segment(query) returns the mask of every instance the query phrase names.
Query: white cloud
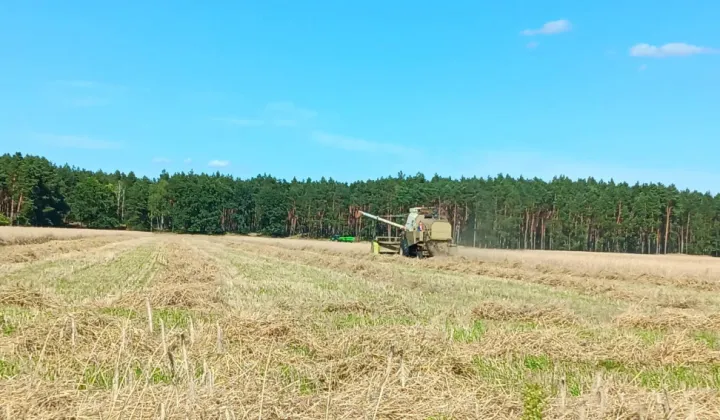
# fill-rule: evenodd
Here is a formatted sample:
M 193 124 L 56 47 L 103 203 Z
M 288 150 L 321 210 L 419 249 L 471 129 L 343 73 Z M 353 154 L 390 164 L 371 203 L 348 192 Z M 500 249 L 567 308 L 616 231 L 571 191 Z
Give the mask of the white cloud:
M 525 46 L 529 49 L 533 49 L 536 48 L 539 44 L 539 43 L 535 41 L 531 41 Z
M 78 107 L 91 107 L 107 105 L 115 98 L 124 91 L 124 87 L 95 81 L 85 80 L 58 80 L 50 84 L 51 88 L 50 93 L 53 101 L 67 106 Z
M 100 150 L 117 149 L 121 148 L 121 144 L 117 142 L 95 139 L 84 136 L 47 134 L 37 133 L 32 136 L 50 146 L 65 148 L 69 148 L 93 150 Z
M 263 125 L 264 121 L 257 119 L 232 118 L 215 118 L 215 120 L 225 122 L 232 125 L 241 126 L 256 126 Z
M 100 106 L 105 105 L 109 103 L 109 101 L 104 99 L 93 97 L 84 97 L 82 98 L 76 98 L 70 99 L 66 102 L 70 105 L 78 107 L 85 107 Z
M 230 163 L 229 161 L 225 160 L 211 160 L 208 164 L 209 166 L 214 167 L 225 167 L 229 165 Z
M 311 119 L 317 117 L 317 112 L 313 110 L 299 107 L 293 103 L 288 101 L 281 101 L 268 103 L 258 117 L 252 118 L 237 118 L 233 117 L 225 118 L 214 118 L 214 120 L 219 121 L 238 126 L 258 126 L 267 124 L 276 126 L 285 127 L 296 126 L 303 122 Z
M 163 157 L 156 157 L 152 159 L 153 163 L 169 163 L 171 162 L 170 159 Z
M 186 158 L 184 161 L 184 163 L 188 164 L 192 162 L 192 159 L 190 158 Z
M 650 57 L 659 58 L 677 56 L 687 56 L 701 54 L 708 54 L 720 52 L 720 50 L 683 43 L 668 43 L 661 46 L 656 46 L 644 43 L 637 44 L 630 48 L 630 55 L 637 57 Z
M 56 83 L 63 86 L 79 88 L 84 88 L 95 87 L 100 84 L 97 82 L 85 80 L 57 80 Z
M 567 20 L 562 19 L 548 22 L 544 24 L 541 28 L 537 29 L 526 29 L 521 32 L 521 34 L 526 36 L 558 34 L 559 33 L 570 31 L 572 27 L 571 23 Z
M 274 125 L 279 126 L 295 126 L 297 123 L 297 121 L 293 120 L 274 120 L 273 123 Z
M 311 119 L 317 116 L 317 112 L 313 110 L 297 107 L 294 103 L 287 101 L 283 101 L 281 102 L 275 102 L 267 104 L 265 108 L 265 114 L 275 116 L 274 120 L 288 121 L 291 120 L 304 120 Z
M 326 146 L 332 147 L 349 151 L 391 153 L 400 155 L 404 155 L 412 151 L 404 147 L 394 144 L 373 142 L 366 140 L 328 133 L 321 131 L 314 131 L 311 136 L 315 141 Z
M 71 92 L 71 90 L 78 91 L 103 91 L 107 92 L 114 91 L 116 92 L 125 90 L 124 86 L 116 84 L 89 80 L 56 80 L 50 84 L 60 88 L 64 88 Z

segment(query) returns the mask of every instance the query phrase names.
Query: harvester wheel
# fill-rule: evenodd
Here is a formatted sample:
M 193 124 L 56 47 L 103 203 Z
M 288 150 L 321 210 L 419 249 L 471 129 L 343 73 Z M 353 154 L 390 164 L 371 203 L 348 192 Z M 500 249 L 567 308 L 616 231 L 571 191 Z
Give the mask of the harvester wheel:
M 400 254 L 403 256 L 410 256 L 410 250 L 407 243 L 407 240 L 404 236 L 401 240 L 400 247 Z
M 429 242 L 428 245 L 428 250 L 431 256 L 450 256 L 450 245 L 445 242 Z
M 413 245 L 408 248 L 408 255 L 411 257 L 417 258 L 421 258 L 422 254 L 422 249 L 417 245 Z

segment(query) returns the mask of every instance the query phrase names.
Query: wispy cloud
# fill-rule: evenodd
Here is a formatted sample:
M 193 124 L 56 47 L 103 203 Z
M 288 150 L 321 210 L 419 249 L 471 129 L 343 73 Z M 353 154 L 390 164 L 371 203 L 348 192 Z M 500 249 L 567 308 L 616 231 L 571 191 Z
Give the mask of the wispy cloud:
M 111 99 L 124 90 L 122 86 L 94 81 L 88 80 L 57 80 L 50 84 L 54 100 L 73 107 L 91 107 L 107 105 L 111 103 Z
M 192 163 L 192 159 L 190 158 L 186 158 L 184 161 L 184 163 L 188 164 Z
M 536 49 L 539 44 L 539 43 L 535 41 L 531 41 L 525 46 L 529 49 Z
M 350 151 L 369 152 L 379 152 L 396 154 L 401 155 L 405 155 L 411 151 L 407 148 L 396 144 L 375 142 L 362 139 L 328 133 L 323 131 L 314 131 L 311 136 L 315 141 L 326 146 Z
M 92 138 L 85 136 L 48 134 L 44 133 L 34 133 L 32 136 L 38 140 L 49 146 L 64 148 L 84 149 L 93 150 L 98 150 L 119 149 L 122 147 L 121 143 Z
M 225 167 L 229 165 L 230 163 L 229 161 L 225 160 L 212 160 L 207 164 L 211 167 Z
M 637 44 L 630 48 L 630 55 L 637 57 L 649 57 L 658 58 L 684 56 L 688 56 L 702 54 L 710 54 L 720 52 L 718 49 L 677 42 L 678 43 L 668 43 L 661 46 L 656 46 L 644 43 Z
M 303 122 L 317 117 L 317 112 L 313 110 L 296 106 L 293 102 L 287 101 L 281 101 L 279 102 L 272 102 L 267 104 L 257 117 L 231 117 L 215 118 L 212 120 L 223 122 L 231 125 L 248 127 L 253 126 L 269 125 L 283 127 L 297 126 Z
M 95 87 L 99 85 L 99 83 L 94 81 L 84 80 L 59 80 L 54 83 L 60 85 L 69 87 L 82 88 L 86 88 Z
M 267 116 L 272 116 L 275 121 L 298 121 L 311 119 L 317 116 L 317 111 L 296 106 L 294 103 L 287 101 L 282 101 L 280 102 L 274 102 L 266 105 L 264 114 Z
M 105 99 L 94 97 L 83 97 L 81 98 L 77 98 L 67 99 L 67 103 L 73 106 L 80 107 L 85 107 L 100 106 L 105 105 L 109 103 L 109 101 Z
M 273 123 L 272 124 L 276 126 L 286 127 L 298 125 L 296 120 L 275 120 L 271 122 Z
M 642 72 L 646 70 L 647 69 L 647 65 L 646 64 L 642 64 L 638 69 L 638 71 Z
M 242 126 L 257 126 L 265 124 L 263 120 L 256 119 L 252 119 L 236 118 L 229 117 L 227 118 L 214 118 L 214 120 L 224 122 L 231 125 Z
M 570 31 L 572 27 L 570 21 L 564 19 L 546 22 L 541 28 L 535 29 L 526 29 L 521 32 L 521 34 L 527 36 L 556 34 Z
M 123 90 L 124 86 L 117 84 L 97 81 L 91 80 L 56 80 L 51 84 L 61 87 L 81 89 L 102 89 Z
M 170 163 L 171 161 L 170 159 L 163 157 L 156 157 L 151 161 L 154 163 Z

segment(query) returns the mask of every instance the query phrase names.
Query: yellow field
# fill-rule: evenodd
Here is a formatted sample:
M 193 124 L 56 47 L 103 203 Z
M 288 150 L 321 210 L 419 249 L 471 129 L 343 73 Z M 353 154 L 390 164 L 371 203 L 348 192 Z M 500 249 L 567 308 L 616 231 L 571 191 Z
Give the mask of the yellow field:
M 64 230 L 0 228 L 0 349 L 0 418 L 166 418 L 280 419 L 655 418 L 720 418 L 720 261 L 713 258 L 460 249 L 459 256 L 422 260 L 369 254 L 369 244 L 347 244 L 318 241 Z
M 40 228 L 16 227 L 0 227 L 0 246 L 5 245 L 21 245 L 46 242 L 56 240 L 65 240 L 91 237 L 128 236 L 150 235 L 148 233 L 121 231 L 94 230 L 90 229 Z

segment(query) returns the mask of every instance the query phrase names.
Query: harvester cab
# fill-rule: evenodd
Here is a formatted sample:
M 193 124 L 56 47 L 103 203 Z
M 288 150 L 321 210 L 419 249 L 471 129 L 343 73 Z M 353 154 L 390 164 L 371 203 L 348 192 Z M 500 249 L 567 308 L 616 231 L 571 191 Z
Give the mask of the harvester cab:
M 442 255 L 450 255 L 455 246 L 452 242 L 452 226 L 447 219 L 439 216 L 436 210 L 423 207 L 414 207 L 409 210 L 405 225 L 399 224 L 369 213 L 360 211 L 359 213 L 374 220 L 391 225 L 401 230 L 400 236 L 376 236 L 373 241 L 371 251 L 377 254 L 399 253 L 405 256 L 421 258 Z

